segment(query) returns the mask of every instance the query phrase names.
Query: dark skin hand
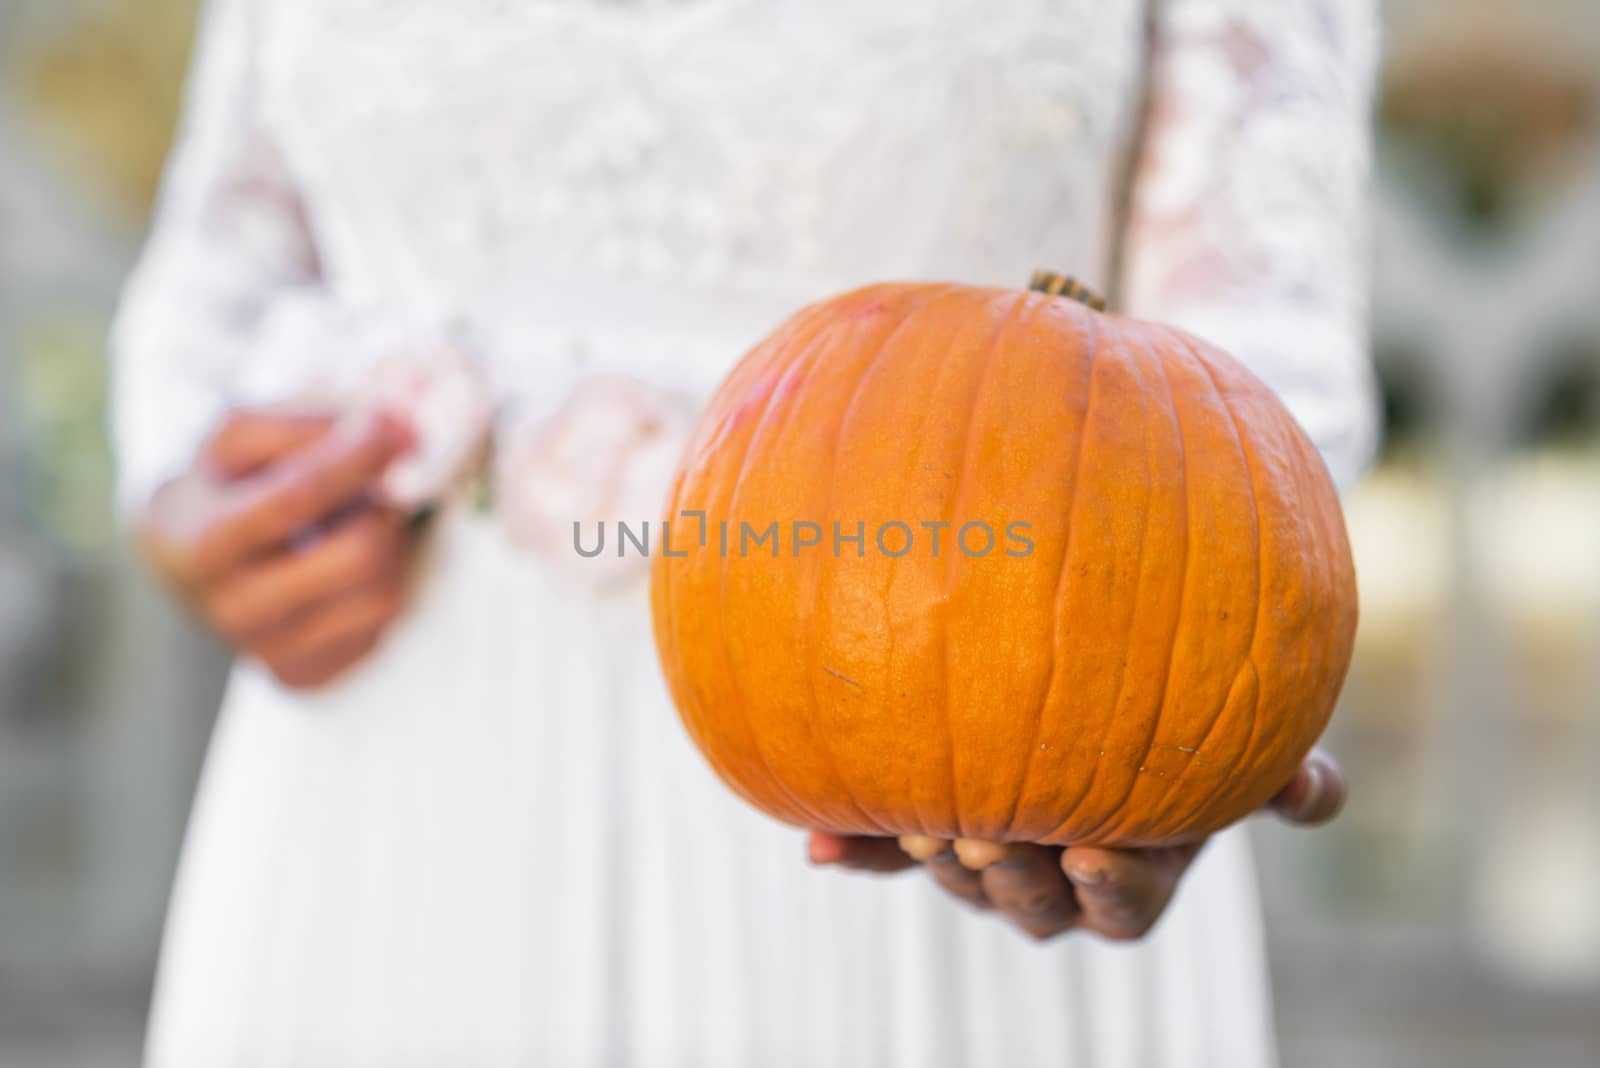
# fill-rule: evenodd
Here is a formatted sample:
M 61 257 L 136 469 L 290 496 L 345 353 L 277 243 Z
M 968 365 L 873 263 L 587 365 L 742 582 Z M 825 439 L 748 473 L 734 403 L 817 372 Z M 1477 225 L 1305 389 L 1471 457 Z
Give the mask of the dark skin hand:
M 1054 847 L 1029 844 L 1005 844 L 963 839 L 953 842 L 910 835 L 899 839 L 841 836 L 819 832 L 810 835 L 808 846 L 811 863 L 886 874 L 923 864 L 943 889 L 977 909 L 996 912 L 1025 934 L 1041 942 L 1073 930 L 1091 931 L 1115 942 L 1142 938 L 1162 915 L 1187 867 L 1202 848 L 1204 841 L 1158 848 L 1110 849 L 1091 846 Z M 1330 821 L 1343 806 L 1347 790 L 1342 770 L 1328 754 L 1316 749 L 1309 755 L 1288 785 L 1276 795 L 1267 808 L 1289 824 L 1312 826 Z
M 412 445 L 409 429 L 385 417 L 354 426 L 324 415 L 239 411 L 229 415 L 201 450 L 192 468 L 159 488 L 139 518 L 139 546 L 155 572 L 237 654 L 258 660 L 284 685 L 307 690 L 328 684 L 365 658 L 405 606 L 416 536 L 403 513 L 371 503 L 374 486 L 388 465 Z

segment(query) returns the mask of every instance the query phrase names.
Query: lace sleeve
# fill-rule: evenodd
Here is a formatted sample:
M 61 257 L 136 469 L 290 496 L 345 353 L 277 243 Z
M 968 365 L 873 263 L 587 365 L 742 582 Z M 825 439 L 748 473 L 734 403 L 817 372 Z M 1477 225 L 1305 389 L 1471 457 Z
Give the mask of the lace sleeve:
M 284 334 L 301 339 L 329 317 L 331 302 L 324 291 L 311 229 L 280 155 L 254 116 L 251 98 L 253 0 L 210 0 L 197 52 L 179 146 L 169 165 L 153 232 L 125 293 L 113 334 L 112 434 L 118 457 L 118 499 L 124 510 L 138 507 L 160 483 L 185 466 L 228 401 L 233 372 L 244 357 L 285 343 Z
M 1378 433 L 1378 416 L 1366 337 L 1367 203 L 1370 99 L 1377 55 L 1377 18 L 1374 0 L 1155 0 L 1148 107 L 1132 185 L 1121 290 L 1128 313 L 1181 326 L 1231 351 L 1276 392 L 1314 440 L 1340 487 L 1348 487 L 1370 460 Z

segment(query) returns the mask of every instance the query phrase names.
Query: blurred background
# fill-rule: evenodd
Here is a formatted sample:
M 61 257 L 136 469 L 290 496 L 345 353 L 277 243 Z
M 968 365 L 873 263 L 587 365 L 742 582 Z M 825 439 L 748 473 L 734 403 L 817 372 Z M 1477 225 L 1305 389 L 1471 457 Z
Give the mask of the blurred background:
M 1380 101 L 1374 353 L 1384 384 L 1389 429 L 1381 463 L 1348 503 L 1364 601 L 1357 659 L 1331 741 L 1356 784 L 1348 817 L 1317 835 L 1258 827 L 1284 1063 L 1288 1066 L 1600 1065 L 1600 5 L 1588 0 L 1387 0 L 1387 60 Z M 121 280 L 137 251 L 179 105 L 196 0 L 5 0 L 0 9 L 0 1066 L 101 1066 L 136 1062 L 165 897 L 223 674 L 222 654 L 186 624 L 142 576 L 109 510 L 110 464 L 104 430 L 105 334 Z

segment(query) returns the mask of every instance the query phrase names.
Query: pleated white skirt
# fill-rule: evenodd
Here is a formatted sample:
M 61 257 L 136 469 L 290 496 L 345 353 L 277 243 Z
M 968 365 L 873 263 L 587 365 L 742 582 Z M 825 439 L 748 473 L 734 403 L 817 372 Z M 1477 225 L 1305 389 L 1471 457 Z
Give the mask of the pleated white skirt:
M 1113 946 L 1079 935 L 1040 945 L 948 899 L 920 872 L 879 878 L 808 868 L 801 834 L 748 810 L 718 783 L 686 739 L 656 673 L 644 586 L 598 598 L 571 591 L 505 544 L 492 522 L 463 512 L 442 516 L 418 608 L 373 661 L 335 688 L 313 695 L 286 693 L 248 666 L 234 672 L 192 818 L 166 931 L 147 1052 L 153 1068 L 593 1065 L 926 1068 L 930 1066 L 1265 1066 L 1273 1061 L 1261 931 L 1246 839 L 1235 829 L 1208 844 L 1155 933 L 1137 946 Z

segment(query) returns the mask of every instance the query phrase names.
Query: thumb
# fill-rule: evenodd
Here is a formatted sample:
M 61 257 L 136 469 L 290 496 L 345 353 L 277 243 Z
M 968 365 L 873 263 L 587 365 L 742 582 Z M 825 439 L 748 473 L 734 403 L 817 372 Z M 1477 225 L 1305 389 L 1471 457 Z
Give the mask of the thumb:
M 1282 818 L 1291 823 L 1308 826 L 1318 825 L 1332 820 L 1343 807 L 1348 793 L 1345 776 L 1337 762 L 1323 750 L 1315 749 L 1304 760 L 1293 778 L 1270 802 L 1269 807 Z

